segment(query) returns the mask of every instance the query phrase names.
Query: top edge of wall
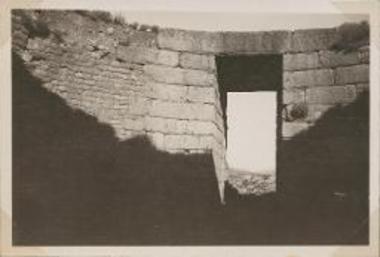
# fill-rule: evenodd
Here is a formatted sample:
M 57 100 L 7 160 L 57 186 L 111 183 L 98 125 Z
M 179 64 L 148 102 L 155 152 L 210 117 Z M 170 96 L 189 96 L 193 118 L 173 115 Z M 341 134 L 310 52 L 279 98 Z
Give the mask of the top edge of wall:
M 322 50 L 329 50 L 339 37 L 338 27 L 330 28 L 317 28 L 292 30 L 246 31 L 210 31 L 192 30 L 173 28 L 160 28 L 143 24 L 129 24 L 122 21 L 117 21 L 116 17 L 112 17 L 111 13 L 104 11 L 99 11 L 95 17 L 91 17 L 95 13 L 90 11 L 70 10 L 65 10 L 65 12 L 73 12 L 86 17 L 94 22 L 100 22 L 119 27 L 122 34 L 123 26 L 128 27 L 128 30 L 134 30 L 138 33 L 145 33 L 153 42 L 157 40 L 157 44 L 150 44 L 149 47 L 156 47 L 173 51 L 188 52 L 202 54 L 278 54 L 289 53 L 310 52 Z M 12 12 L 20 11 L 22 9 L 13 9 Z M 24 11 L 37 11 L 32 9 Z M 59 10 L 48 10 L 54 12 Z

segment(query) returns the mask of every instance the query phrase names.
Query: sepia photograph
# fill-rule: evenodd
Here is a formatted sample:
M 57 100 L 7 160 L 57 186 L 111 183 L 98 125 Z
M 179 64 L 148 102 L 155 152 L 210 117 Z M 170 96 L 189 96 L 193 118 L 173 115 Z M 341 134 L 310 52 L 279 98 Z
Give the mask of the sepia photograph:
M 10 12 L 11 128 L 11 192 L 11 243 L 12 247 L 185 246 L 357 246 L 370 246 L 371 236 L 370 172 L 373 159 L 370 132 L 373 125 L 371 104 L 373 91 L 370 53 L 373 48 L 370 38 L 373 29 L 369 13 L 267 13 L 143 11 L 100 8 L 96 5 L 93 9 L 12 8 Z

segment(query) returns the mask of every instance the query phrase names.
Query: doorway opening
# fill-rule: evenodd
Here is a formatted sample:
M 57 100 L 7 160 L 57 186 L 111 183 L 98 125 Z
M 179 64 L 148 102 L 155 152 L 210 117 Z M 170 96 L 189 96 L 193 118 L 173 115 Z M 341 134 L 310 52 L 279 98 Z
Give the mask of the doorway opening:
M 226 151 L 227 171 L 229 174 L 229 179 L 239 177 L 239 179 L 249 177 L 255 177 L 248 179 L 256 183 L 257 177 L 259 181 L 270 176 L 271 185 L 269 191 L 275 191 L 276 185 L 276 180 L 278 153 L 277 147 L 279 144 L 281 128 L 281 116 L 280 112 L 282 103 L 282 97 L 281 93 L 282 83 L 282 55 L 267 55 L 238 55 L 218 56 L 216 60 L 217 66 L 219 87 L 223 113 L 226 143 Z M 254 188 L 250 191 L 256 192 Z
M 276 115 L 277 111 L 276 100 L 276 92 L 266 91 L 260 92 L 227 92 L 227 99 L 228 104 L 227 109 L 227 149 L 226 156 L 228 165 L 230 170 L 263 174 L 269 174 L 274 175 L 276 168 Z

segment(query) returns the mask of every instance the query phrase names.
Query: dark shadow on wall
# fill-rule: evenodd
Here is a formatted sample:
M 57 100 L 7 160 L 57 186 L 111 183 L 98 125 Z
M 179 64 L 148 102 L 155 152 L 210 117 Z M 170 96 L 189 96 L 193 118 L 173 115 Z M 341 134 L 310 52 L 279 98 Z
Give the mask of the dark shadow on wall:
M 298 226 L 303 226 L 298 235 L 295 232 L 292 236 L 296 238 L 301 238 L 305 229 L 309 231 L 309 238 L 316 242 L 334 243 L 368 243 L 369 187 L 369 96 L 368 92 L 363 92 L 355 102 L 345 105 L 337 105 L 325 113 L 311 128 L 296 135 L 289 140 L 283 140 L 280 145 L 280 154 L 278 176 L 278 187 L 280 196 L 284 198 L 283 215 L 300 221 Z M 294 212 L 293 208 L 304 212 Z
M 18 56 L 13 54 L 13 224 L 13 245 L 82 245 L 197 244 L 213 240 L 220 202 L 213 161 L 211 154 L 171 154 L 157 150 L 144 135 L 120 142 L 116 139 L 113 129 L 81 111 L 72 109 L 59 97 L 49 92 L 41 86 L 41 82 L 30 74 Z
M 288 140 L 282 140 L 279 146 L 279 154 L 277 176 L 277 193 L 259 197 L 250 195 L 243 196 L 238 194 L 234 188 L 228 186 L 225 194 L 228 216 L 235 217 L 235 222 L 249 224 L 246 228 L 241 225 L 232 226 L 230 231 L 240 227 L 239 241 L 248 244 L 247 237 L 256 243 L 273 244 L 315 245 L 350 244 L 368 244 L 369 228 L 369 138 L 369 100 L 368 93 L 362 93 L 355 102 L 344 106 L 337 106 L 329 110 L 312 127 Z M 253 228 L 264 236 L 266 241 L 248 230 Z

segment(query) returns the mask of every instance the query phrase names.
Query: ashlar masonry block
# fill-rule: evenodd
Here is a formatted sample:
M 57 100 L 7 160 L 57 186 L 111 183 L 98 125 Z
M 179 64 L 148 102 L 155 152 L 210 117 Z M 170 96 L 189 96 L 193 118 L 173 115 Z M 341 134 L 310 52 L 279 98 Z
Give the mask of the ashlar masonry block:
M 217 53 L 222 51 L 222 37 L 220 33 L 207 32 L 203 31 L 190 31 L 175 29 L 161 29 L 158 34 L 158 44 L 159 48 L 198 53 Z
M 156 65 L 145 65 L 144 69 L 147 75 L 151 77 L 154 81 L 171 84 L 193 85 L 198 86 L 211 86 L 215 83 L 216 79 L 214 75 L 204 71 L 198 70 L 191 70 L 187 69 L 175 68 L 168 67 Z
M 312 104 L 338 104 L 343 103 L 341 104 L 353 102 L 356 98 L 356 87 L 353 85 L 347 85 L 345 86 L 320 87 L 306 89 L 306 102 Z
M 319 56 L 317 52 L 313 52 L 311 53 L 306 53 L 288 54 L 284 54 L 283 59 L 283 67 L 285 71 L 303 70 L 319 68 L 321 65 L 319 58 Z
M 158 50 L 153 48 L 141 47 L 132 47 L 119 45 L 117 49 L 117 56 L 118 58 L 128 62 L 146 64 L 146 63 L 166 65 L 169 66 L 177 66 L 179 63 L 179 54 L 178 52 L 163 50 Z
M 334 74 L 332 70 L 328 69 L 321 69 L 317 70 L 298 71 L 292 72 L 284 72 L 283 77 L 284 88 L 302 87 L 319 86 L 325 86 L 332 85 L 334 81 Z
M 336 84 L 344 84 L 359 83 L 368 82 L 369 80 L 369 65 L 365 64 L 360 64 L 362 65 L 357 65 L 346 67 L 340 67 L 336 69 Z
M 204 55 L 200 54 L 186 53 L 187 52 L 180 54 L 180 66 L 184 68 L 196 69 L 205 70 L 209 70 L 213 71 L 216 67 L 215 62 L 215 57 L 211 55 Z

